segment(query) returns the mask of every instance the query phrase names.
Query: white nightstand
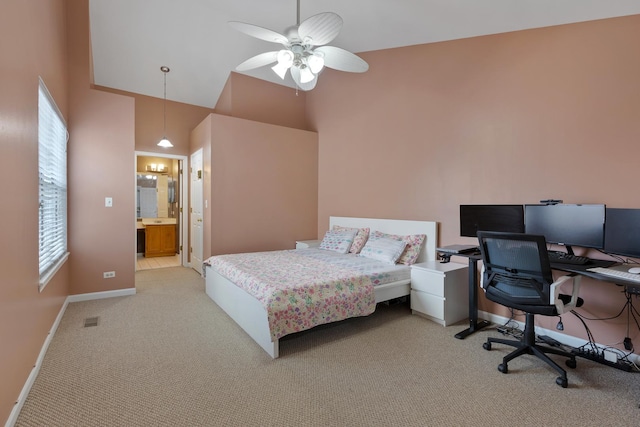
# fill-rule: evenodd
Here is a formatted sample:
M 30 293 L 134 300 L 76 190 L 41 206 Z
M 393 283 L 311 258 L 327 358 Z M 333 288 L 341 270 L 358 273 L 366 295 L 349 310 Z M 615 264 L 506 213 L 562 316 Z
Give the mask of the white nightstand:
M 411 305 L 412 313 L 424 316 L 444 326 L 458 322 L 468 317 L 469 292 L 468 285 L 468 265 L 450 262 L 444 263 L 436 261 L 423 262 L 411 266 Z
M 320 246 L 321 240 L 306 240 L 302 241 L 296 241 L 296 249 L 298 249 L 315 248 Z

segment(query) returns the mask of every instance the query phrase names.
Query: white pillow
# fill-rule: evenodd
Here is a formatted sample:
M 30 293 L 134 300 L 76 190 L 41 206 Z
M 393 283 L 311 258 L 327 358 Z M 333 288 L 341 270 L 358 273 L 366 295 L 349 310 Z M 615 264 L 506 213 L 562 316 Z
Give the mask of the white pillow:
M 365 257 L 381 261 L 392 264 L 395 264 L 398 259 L 403 252 L 406 246 L 406 241 L 398 240 L 383 237 L 377 238 L 369 239 L 361 251 L 359 255 Z
M 349 251 L 351 253 L 358 254 L 364 246 L 369 236 L 370 232 L 370 228 L 361 228 L 345 227 L 337 225 L 334 225 L 332 229 L 335 230 L 350 230 L 354 229 L 358 231 L 357 232 L 353 242 Z
M 351 230 L 333 230 L 327 231 L 319 247 L 321 249 L 329 250 L 344 254 L 348 253 L 355 237 L 357 229 Z

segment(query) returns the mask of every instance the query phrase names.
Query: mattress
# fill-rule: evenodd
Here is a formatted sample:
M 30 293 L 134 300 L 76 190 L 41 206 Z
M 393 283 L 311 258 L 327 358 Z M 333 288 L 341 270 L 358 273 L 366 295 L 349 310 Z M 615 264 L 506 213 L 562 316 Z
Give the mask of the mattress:
M 257 299 L 266 310 L 271 336 L 274 340 L 288 334 L 311 328 L 317 325 L 371 314 L 375 309 L 375 286 L 401 281 L 410 282 L 410 269 L 406 266 L 397 266 L 358 256 L 338 253 L 314 248 L 294 250 L 247 253 L 214 256 L 205 261 L 218 273 Z

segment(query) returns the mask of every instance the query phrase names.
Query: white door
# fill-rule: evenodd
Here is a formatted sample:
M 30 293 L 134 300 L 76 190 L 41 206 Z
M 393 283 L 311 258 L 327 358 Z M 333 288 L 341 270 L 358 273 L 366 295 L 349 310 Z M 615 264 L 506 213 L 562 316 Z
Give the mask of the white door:
M 200 149 L 191 155 L 190 185 L 191 229 L 190 249 L 191 257 L 191 267 L 202 274 L 203 250 L 203 151 Z

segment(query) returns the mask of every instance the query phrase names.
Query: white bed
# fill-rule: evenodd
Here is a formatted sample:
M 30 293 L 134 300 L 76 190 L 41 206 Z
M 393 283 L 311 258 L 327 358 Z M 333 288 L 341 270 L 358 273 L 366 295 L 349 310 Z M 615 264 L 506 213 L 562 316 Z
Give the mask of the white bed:
M 206 289 L 206 294 L 220 307 L 273 358 L 277 358 L 279 354 L 279 339 L 273 339 L 270 329 L 266 309 L 260 301 L 243 289 L 239 287 L 205 263 Z M 399 235 L 422 234 L 426 235 L 425 243 L 417 261 L 422 262 L 436 259 L 437 230 L 437 222 L 340 217 L 330 217 L 329 229 L 336 225 L 344 227 L 361 228 L 365 227 L 385 233 Z M 403 280 L 374 287 L 376 303 L 389 300 L 410 294 L 410 280 Z

